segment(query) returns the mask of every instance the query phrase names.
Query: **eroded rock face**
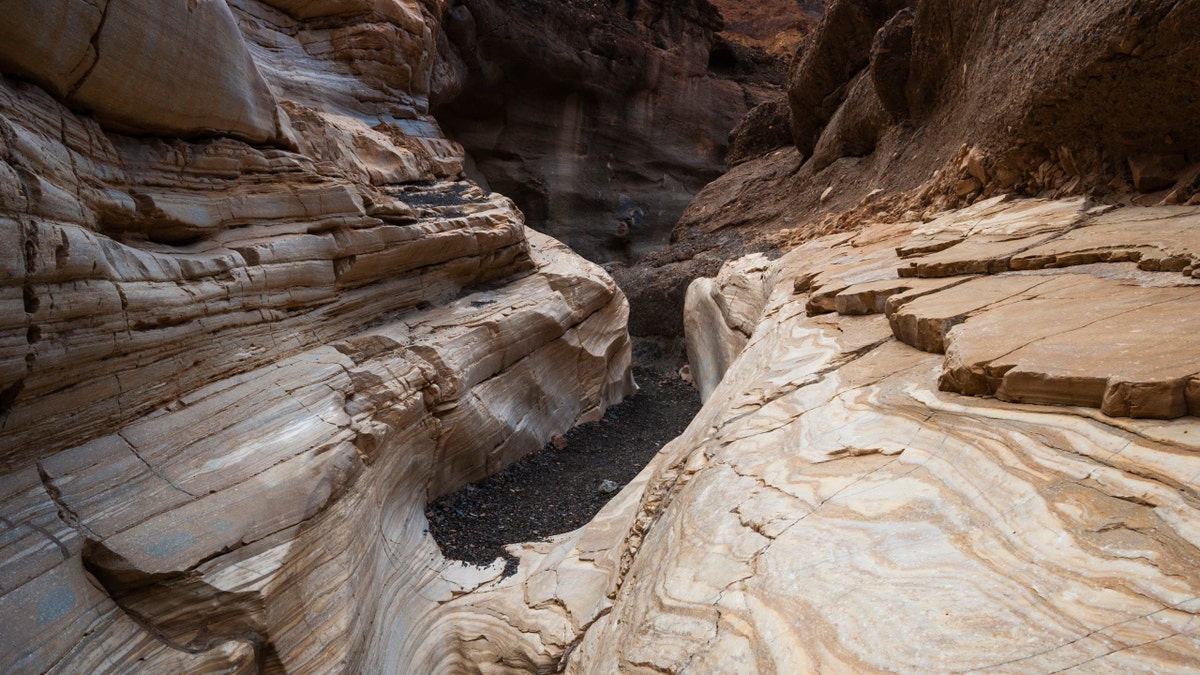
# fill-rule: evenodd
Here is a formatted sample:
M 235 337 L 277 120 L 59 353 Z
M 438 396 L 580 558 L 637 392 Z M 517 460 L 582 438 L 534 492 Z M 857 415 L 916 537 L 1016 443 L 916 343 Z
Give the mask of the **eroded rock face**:
M 606 274 L 547 237 L 526 231 L 513 203 L 461 179 L 462 153 L 427 112 L 430 90 L 454 84 L 434 71 L 441 17 L 437 3 L 380 0 L 371 2 L 6 2 L 0 17 L 0 324 L 0 528 L 0 670 L 7 672 L 393 672 L 404 663 L 437 663 L 455 653 L 455 635 L 416 620 L 444 600 L 499 575 L 444 562 L 423 525 L 426 500 L 493 472 L 631 392 L 626 301 Z M 54 40 L 39 38 L 49 16 L 61 22 Z
M 682 331 L 682 297 L 690 280 L 715 274 L 714 263 L 753 252 L 771 253 L 824 234 L 852 229 L 865 220 L 926 220 L 943 211 L 965 207 L 1005 194 L 1061 198 L 1085 195 L 1099 202 L 1145 205 L 1198 203 L 1200 143 L 1192 121 L 1200 113 L 1189 75 L 1199 42 L 1189 38 L 1200 25 L 1200 2 L 1108 2 L 1089 5 L 1084 12 L 1068 2 L 959 3 L 936 0 L 885 3 L 843 0 L 829 3 L 821 24 L 799 51 L 789 75 L 787 116 L 793 133 L 791 150 L 780 149 L 781 111 L 763 108 L 745 119 L 735 140 L 738 165 L 699 192 L 671 233 L 675 252 L 643 258 L 639 269 L 618 275 L 637 316 L 650 311 L 680 319 L 635 328 L 636 333 L 674 334 Z M 1121 91 L 1119 105 L 1106 104 L 1114 91 Z
M 1195 416 L 1166 421 L 1120 417 L 1074 402 L 960 395 L 942 386 L 957 349 L 1025 339 L 1032 350 L 1061 337 L 1079 356 L 1069 364 L 1101 377 L 1107 368 L 1136 369 L 1116 342 L 1081 340 L 1070 309 L 1113 317 L 1110 306 L 1171 308 L 1184 323 L 1191 321 L 1186 305 L 1200 290 L 1190 275 L 1140 269 L 1128 261 L 1011 268 L 1014 250 L 995 256 L 1009 265 L 981 275 L 961 272 L 935 278 L 901 277 L 898 270 L 938 251 L 929 241 L 950 241 L 943 254 L 971 241 L 962 232 L 998 237 L 1055 230 L 1063 250 L 1088 229 L 1156 220 L 1181 223 L 1197 216 L 1191 209 L 1104 211 L 1083 201 L 1012 201 L 946 214 L 935 223 L 867 224 L 861 231 L 818 239 L 771 263 L 756 255 L 728 263 L 719 277 L 693 285 L 689 331 L 692 362 L 729 363 L 695 421 L 586 527 L 551 540 L 512 548 L 522 561 L 518 573 L 442 604 L 426 618 L 465 637 L 461 660 L 439 664 L 502 664 L 521 671 L 560 669 L 568 673 L 657 672 L 780 672 L 969 670 L 1010 667 L 1041 672 L 1066 669 L 1163 671 L 1189 667 L 1200 653 L 1195 623 L 1200 585 L 1200 500 L 1192 487 L 1200 465 Z M 915 347 L 902 316 L 934 317 L 936 307 L 962 306 L 971 297 L 973 305 L 948 323 L 946 355 Z M 1144 353 L 1194 370 L 1200 348 L 1181 331 Z M 1043 381 L 1060 391 L 1087 389 L 1047 371 Z M 1034 371 L 1048 361 L 1021 358 L 1021 367 Z
M 438 115 L 453 137 L 465 145 L 492 188 L 514 198 L 533 227 L 548 232 L 593 261 L 630 261 L 667 244 L 674 222 L 698 190 L 723 171 L 729 133 L 746 112 L 778 90 L 770 64 L 759 63 L 746 47 L 717 40 L 721 17 L 707 1 L 663 2 L 656 0 L 557 2 L 546 0 L 461 0 L 449 6 L 446 30 L 467 83 L 460 96 L 439 106 Z
M 231 135 L 251 142 L 287 145 L 293 142 L 272 92 L 249 53 L 229 6 L 224 1 L 188 2 L 184 0 L 120 0 L 41 2 L 30 0 L 10 0 L 4 3 L 5 19 L 0 29 L 0 65 L 8 73 L 29 77 L 72 106 L 87 109 L 108 128 L 131 133 L 192 136 L 208 134 Z M 155 25 L 155 31 L 146 32 L 146 25 Z
M 1200 428 L 1193 416 L 1169 422 L 1111 417 L 1137 413 L 1135 408 L 1103 411 L 996 392 L 996 399 L 950 394 L 939 376 L 995 340 L 1030 343 L 1008 356 L 1055 391 L 1086 391 L 1077 378 L 1155 366 L 1156 358 L 1190 374 L 1200 362 L 1200 348 L 1185 334 L 1200 287 L 1178 272 L 1146 272 L 1125 261 L 929 279 L 898 277 L 919 224 L 876 225 L 800 246 L 763 271 L 758 256 L 729 264 L 727 273 L 768 280 L 769 298 L 758 285 L 724 285 L 727 306 L 760 307 L 759 319 L 744 348 L 709 397 L 696 422 L 643 473 L 639 504 L 622 503 L 632 527 L 620 547 L 627 553 L 610 611 L 599 617 L 568 657 L 566 673 L 717 671 L 736 663 L 739 672 L 958 671 L 1010 666 L 1040 672 L 1074 668 L 1172 670 L 1194 662 L 1200 650 L 1196 632 L 1200 504 L 1193 490 Z M 1149 218 L 1180 222 L 1196 217 L 1190 209 L 1159 211 L 1128 209 L 1097 215 L 1080 202 L 1012 202 L 991 215 L 996 230 L 1039 230 L 1048 219 L 1064 222 L 1061 239 L 1118 221 L 1130 226 Z M 896 318 L 906 313 L 931 316 L 933 306 L 971 300 L 975 310 L 949 328 L 946 357 L 911 347 Z M 1092 311 L 1109 324 L 1106 339 L 1080 334 L 1073 319 Z M 940 221 L 946 237 L 981 223 L 978 213 L 962 212 Z M 1069 348 L 1076 356 L 1058 364 L 1075 372 L 1037 371 L 1055 359 L 1025 358 L 1022 350 L 1061 355 Z M 1143 358 L 1131 360 L 1122 340 L 1142 333 L 1158 337 L 1158 346 L 1138 345 Z M 715 344 L 730 333 L 710 319 L 695 323 Z M 1134 315 L 1150 307 L 1163 309 L 1160 322 Z M 923 242 L 940 233 L 926 224 L 916 236 Z M 1035 291 L 988 292 L 1006 283 Z M 1119 318 L 1109 309 L 1120 302 L 1133 311 Z M 839 313 L 828 310 L 822 296 L 838 298 Z M 711 297 L 712 286 L 695 285 L 692 291 Z

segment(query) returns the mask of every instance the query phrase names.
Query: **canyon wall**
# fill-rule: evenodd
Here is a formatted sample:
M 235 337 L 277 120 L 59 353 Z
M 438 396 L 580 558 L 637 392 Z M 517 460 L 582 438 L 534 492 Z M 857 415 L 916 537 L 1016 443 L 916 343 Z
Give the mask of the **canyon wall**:
M 0 667 L 6 672 L 454 672 L 1179 671 L 1200 660 L 1200 451 L 1199 230 L 1190 80 L 1200 2 L 1032 3 L 833 3 L 793 66 L 789 100 L 748 117 L 736 135 L 755 136 L 733 169 L 700 192 L 674 232 L 675 246 L 621 272 L 646 322 L 685 337 L 705 408 L 584 528 L 512 547 L 517 571 L 446 561 L 427 532 L 426 501 L 498 469 L 631 392 L 628 303 L 608 275 L 547 236 L 526 229 L 513 202 L 464 180 L 464 155 L 429 112 L 467 103 L 481 71 L 533 87 L 578 52 L 522 23 L 545 2 L 499 10 L 497 5 L 409 0 L 0 0 L 0 466 Z M 709 70 L 700 48 L 719 27 L 703 4 L 576 3 L 564 17 L 623 11 L 629 33 L 596 33 L 596 48 L 666 68 L 671 44 L 692 45 L 682 62 Z M 489 70 L 488 60 L 507 54 L 547 70 Z
M 1002 194 L 1050 197 L 1081 195 L 1112 204 L 1183 204 L 1195 198 L 1200 145 L 1193 122 L 1200 113 L 1189 65 L 1199 56 L 1200 44 L 1191 37 L 1200 21 L 1200 3 L 1127 0 L 1079 5 L 1071 2 L 960 3 L 923 0 L 880 3 L 846 1 L 830 3 L 817 30 L 798 52 L 789 75 L 788 105 L 750 117 L 735 133 L 734 142 L 754 149 L 726 174 L 703 189 L 682 216 L 673 233 L 671 250 L 651 253 L 636 266 L 616 273 L 634 307 L 633 333 L 681 335 L 684 292 L 692 278 L 714 276 L 724 261 L 754 251 L 769 253 L 820 234 L 847 229 L 866 218 L 895 220 L 923 217 Z M 653 323 L 639 319 L 650 314 L 674 318 Z
M 631 392 L 625 300 L 607 275 L 549 238 L 526 230 L 512 201 L 462 180 L 462 148 L 445 138 L 429 110 L 429 97 L 460 85 L 439 55 L 441 4 L 414 0 L 10 1 L 0 3 L 0 407 L 0 668 L 5 672 L 401 672 L 421 647 L 454 652 L 455 640 L 414 624 L 412 618 L 500 572 L 461 568 L 444 560 L 423 526 L 426 500 L 498 470 Z
M 1198 660 L 1200 413 L 1196 303 L 1200 301 L 1200 208 L 1193 204 L 1195 148 L 1181 129 L 1194 115 L 1184 55 L 1193 50 L 1199 3 L 1105 3 L 1077 11 L 1031 2 L 954 5 L 935 1 L 873 14 L 880 4 L 836 2 L 793 70 L 794 79 L 822 92 L 795 90 L 786 112 L 793 135 L 782 145 L 742 163 L 704 190 L 682 219 L 673 246 L 620 273 L 643 317 L 676 315 L 705 405 L 693 423 L 586 527 L 555 539 L 513 547 L 523 562 L 517 576 L 443 606 L 437 622 L 477 623 L 488 665 L 582 673 L 775 672 L 1171 672 L 1193 669 Z M 1112 112 L 1093 97 L 1108 82 L 1126 85 Z M 1138 100 L 1157 115 L 1146 123 L 1124 112 Z M 858 66 L 838 56 L 847 45 L 866 46 Z
M 997 197 L 925 222 L 864 223 L 855 231 L 817 238 L 772 261 L 757 254 L 727 263 L 718 277 L 695 282 L 688 295 L 688 352 L 707 401 L 696 419 L 587 525 L 571 534 L 509 547 L 522 561 L 516 574 L 447 601 L 423 618 L 463 635 L 463 661 L 441 663 L 474 672 L 659 673 L 698 672 L 1174 672 L 1193 668 L 1200 655 L 1200 500 L 1195 479 L 1200 473 L 1200 341 L 1196 340 L 1200 207 L 1112 208 L 1083 199 L 1039 200 Z
M 630 262 L 667 244 L 672 226 L 695 193 L 723 171 L 729 133 L 749 109 L 775 95 L 783 81 L 782 65 L 776 57 L 717 36 L 723 25 L 719 13 L 705 0 L 666 2 L 659 0 L 571 0 L 457 0 L 448 7 L 446 31 L 452 53 L 450 61 L 462 74 L 465 85 L 457 96 L 437 101 L 436 113 L 452 137 L 464 144 L 488 185 L 514 199 L 532 227 L 557 237 L 590 260 Z
M 714 369 L 700 416 L 648 469 L 622 550 L 632 552 L 609 610 L 589 628 L 566 662 L 568 673 L 759 672 L 1173 672 L 1192 669 L 1200 658 L 1200 538 L 1198 363 L 1196 270 L 1200 208 L 1181 207 L 1109 209 L 1086 201 L 1006 200 L 997 198 L 925 222 L 865 223 L 855 231 L 815 239 L 767 265 L 759 255 L 728 263 L 719 278 L 696 282 L 689 293 L 688 338 L 693 372 Z

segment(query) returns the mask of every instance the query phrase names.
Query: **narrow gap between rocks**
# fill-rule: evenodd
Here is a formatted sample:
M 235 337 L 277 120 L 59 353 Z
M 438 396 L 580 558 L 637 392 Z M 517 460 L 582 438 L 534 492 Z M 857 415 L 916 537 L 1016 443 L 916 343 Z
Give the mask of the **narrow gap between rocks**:
M 634 366 L 634 376 L 640 388 L 636 394 L 608 410 L 601 421 L 580 425 L 499 473 L 431 502 L 426 510 L 430 531 L 446 558 L 486 566 L 498 557 L 506 559 L 505 576 L 515 573 L 518 560 L 504 549 L 504 545 L 542 539 L 582 527 L 671 440 L 682 432 L 701 408 L 698 393 L 671 369 Z

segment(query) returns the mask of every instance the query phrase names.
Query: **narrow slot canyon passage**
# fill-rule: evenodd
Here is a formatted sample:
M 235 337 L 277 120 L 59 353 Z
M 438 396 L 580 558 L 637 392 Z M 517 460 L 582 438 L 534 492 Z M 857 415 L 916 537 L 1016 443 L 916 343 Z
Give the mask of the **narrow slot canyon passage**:
M 498 473 L 431 502 L 426 510 L 430 531 L 446 558 L 480 566 L 490 565 L 497 557 L 506 560 L 505 576 L 515 573 L 518 560 L 504 549 L 506 545 L 543 539 L 585 526 L 614 495 L 639 473 L 664 445 L 681 433 L 700 409 L 699 393 L 660 360 L 642 366 L 635 355 L 634 376 L 640 391 L 609 409 L 601 420 L 580 425 Z

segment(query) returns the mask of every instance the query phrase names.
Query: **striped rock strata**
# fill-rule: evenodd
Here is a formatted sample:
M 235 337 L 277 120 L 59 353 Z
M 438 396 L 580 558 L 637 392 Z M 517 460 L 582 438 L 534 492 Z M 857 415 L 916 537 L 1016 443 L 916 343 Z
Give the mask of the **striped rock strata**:
M 1077 202 L 996 202 L 928 224 L 881 225 L 813 242 L 785 255 L 763 276 L 760 258 L 730 263 L 729 276 L 745 265 L 770 291 L 754 331 L 693 424 L 646 471 L 640 512 L 645 520 L 625 545 L 635 552 L 609 610 L 588 629 L 567 663 L 566 672 L 1065 672 L 1173 671 L 1194 667 L 1200 657 L 1200 494 L 1200 425 L 1193 416 L 1164 421 L 1117 417 L 1146 411 L 1136 406 L 1104 411 L 1089 382 L 1130 383 L 1131 399 L 1152 407 L 1161 397 L 1137 398 L 1135 384 L 1194 376 L 1200 355 L 1189 328 L 1200 288 L 1180 272 L 1145 271 L 1132 262 L 1092 263 L 1094 249 L 1159 252 L 1168 238 L 1174 256 L 1187 242 L 1163 232 L 1194 229 L 1200 212 L 1189 208 L 1101 211 Z M 898 256 L 931 239 L 957 239 L 967 229 L 998 242 L 1029 232 L 1019 245 L 964 249 L 964 264 L 953 279 L 900 278 L 895 271 L 925 265 L 920 255 Z M 978 367 L 1001 382 L 992 399 L 959 395 L 954 373 Z M 712 311 L 691 325 L 739 325 L 741 312 Z M 1138 238 L 1138 224 L 1154 221 L 1157 239 Z M 1093 235 L 1110 229 L 1124 233 L 1105 246 Z M 940 270 L 958 244 L 935 252 Z M 938 336 L 947 354 L 922 341 L 922 335 Z M 1019 371 L 1038 386 L 1007 379 Z M 1056 256 L 1027 254 L 1049 246 Z
M 455 641 L 417 620 L 438 604 L 500 574 L 447 563 L 423 529 L 426 500 L 497 470 L 632 391 L 626 301 L 605 273 L 549 239 L 526 231 L 512 202 L 460 180 L 462 155 L 428 114 L 428 98 L 444 76 L 435 69 L 441 7 L 424 1 L 260 2 L 14 1 L 0 3 L 0 410 L 0 670 L 6 673 L 405 672 L 419 646 L 452 651 Z
M 694 285 L 690 329 L 712 331 L 690 342 L 693 369 L 706 360 L 720 378 L 695 421 L 585 527 L 552 540 L 512 547 L 522 562 L 515 576 L 490 580 L 425 612 L 422 623 L 458 637 L 456 649 L 430 644 L 413 653 L 440 672 L 702 673 L 906 672 L 1169 672 L 1193 668 L 1200 658 L 1200 424 L 1190 415 L 1168 421 L 1112 416 L 1084 401 L 1020 402 L 1000 391 L 984 398 L 945 391 L 957 346 L 1023 337 L 1028 348 L 1072 339 L 1076 365 L 1095 379 L 1110 371 L 1153 376 L 1156 358 L 1128 359 L 1119 338 L 1143 328 L 1161 330 L 1158 344 L 1145 350 L 1186 369 L 1200 362 L 1193 343 L 1159 324 L 1109 326 L 1108 342 L 1078 331 L 1071 308 L 1095 306 L 1102 321 L 1121 321 L 1110 301 L 1186 315 L 1199 289 L 1189 274 L 1138 269 L 1134 262 L 1095 263 L 1064 250 L 1115 223 L 1160 222 L 1160 227 L 1183 227 L 1200 215 L 1194 208 L 1099 210 L 1082 201 L 996 201 L 930 222 L 878 225 L 812 242 L 771 263 L 756 255 L 729 263 L 719 278 Z M 1071 266 L 1011 271 L 1027 246 L 987 247 L 986 273 L 922 279 L 897 273 L 959 243 L 908 252 L 931 239 L 964 241 L 963 232 L 998 243 L 1029 233 L 1041 246 L 1059 241 Z M 910 330 L 943 317 L 937 303 L 960 306 L 965 296 L 976 303 L 936 329 Z M 1061 393 L 1082 388 L 1050 370 L 1043 379 Z M 946 353 L 921 343 L 917 335 L 938 335 Z M 1054 302 L 1060 321 L 1035 308 L 1042 301 Z M 442 580 L 431 587 L 447 598 L 456 590 Z M 1017 330 L 992 332 L 1005 321 L 1016 321 Z M 1049 361 L 1027 360 L 1031 371 Z

